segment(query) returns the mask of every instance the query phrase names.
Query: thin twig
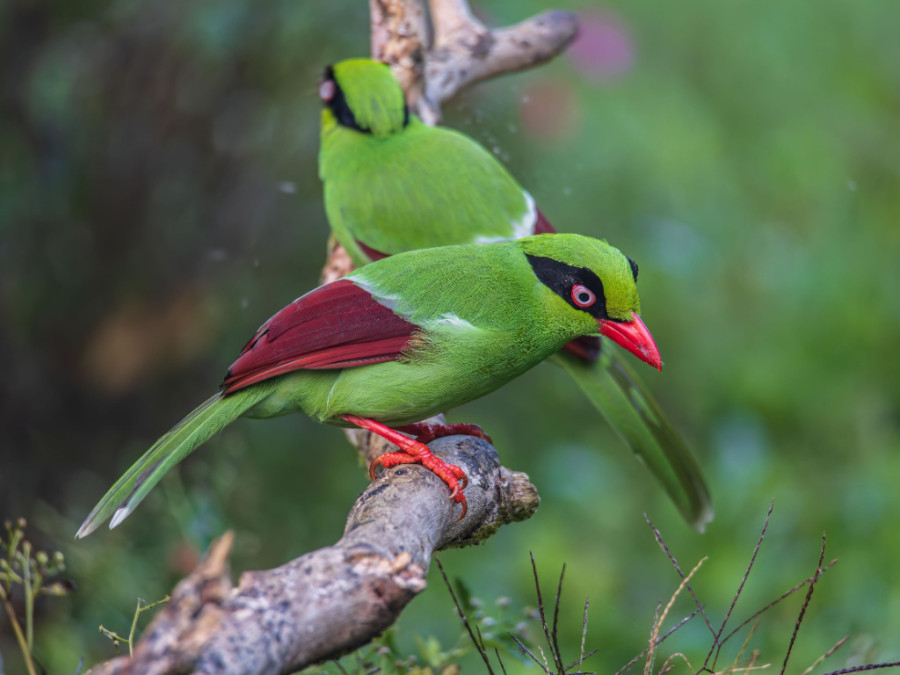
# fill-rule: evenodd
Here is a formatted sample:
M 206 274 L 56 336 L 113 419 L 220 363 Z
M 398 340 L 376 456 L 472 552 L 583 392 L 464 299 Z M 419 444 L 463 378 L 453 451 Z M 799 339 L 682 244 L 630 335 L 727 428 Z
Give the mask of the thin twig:
M 669 656 L 663 663 L 662 667 L 660 668 L 659 675 L 663 675 L 663 674 L 668 672 L 673 666 L 670 665 L 670 662 L 677 657 L 680 657 L 684 662 L 687 665 L 688 669 L 693 671 L 693 667 L 688 658 L 684 654 L 680 652 L 676 652 Z
M 849 634 L 840 639 L 835 645 L 822 655 L 816 659 L 816 661 L 800 674 L 802 675 L 807 675 L 822 662 L 836 652 L 840 647 L 844 645 L 849 638 Z
M 452 599 L 457 613 L 472 641 L 482 658 L 489 674 L 494 675 L 483 642 L 478 640 L 474 634 L 468 619 L 461 607 L 457 597 L 450 583 L 443 566 L 439 558 L 435 555 L 434 560 L 437 565 L 446 586 Z
M 804 586 L 812 582 L 816 575 L 813 575 L 798 584 L 753 614 L 741 623 L 724 638 L 721 641 L 723 645 L 746 625 L 797 591 Z M 838 562 L 838 558 L 834 558 L 829 564 L 822 568 L 821 573 L 823 574 Z
M 875 664 L 870 664 L 843 669 L 829 672 L 823 675 L 844 675 L 848 673 L 853 673 L 887 668 L 896 667 L 900 667 L 900 661 L 893 661 L 895 662 L 890 662 Z
M 25 636 L 17 619 L 11 603 L 11 599 L 4 588 L 0 585 L 0 599 L 6 611 L 20 649 L 23 655 L 23 659 L 28 670 L 29 675 L 36 675 L 36 670 L 29 650 L 28 650 Z
M 546 660 L 543 662 L 537 658 L 531 650 L 517 637 L 513 634 L 509 633 L 510 637 L 518 644 L 523 653 L 528 655 L 547 675 L 553 675 L 552 673 L 546 664 Z
M 585 657 L 585 647 L 588 624 L 588 619 L 589 599 L 586 597 L 583 615 L 583 626 L 580 647 L 578 664 L 578 670 L 581 671 L 583 662 Z
M 561 674 L 566 670 L 563 664 L 559 648 L 557 633 L 559 610 L 561 599 L 562 588 L 566 566 L 563 564 L 560 575 L 558 585 L 554 608 L 554 613 L 552 627 L 552 642 L 550 646 L 554 661 Z
M 658 645 L 663 643 L 668 637 L 674 633 L 685 624 L 700 613 L 700 609 L 695 609 L 692 613 L 685 617 L 658 639 L 656 644 Z M 616 675 L 620 675 L 628 669 L 632 665 L 642 658 L 647 653 L 651 646 L 647 646 L 614 674 Z
M 507 671 L 506 670 L 500 654 L 498 648 L 494 648 L 495 655 L 497 659 L 501 669 L 503 675 L 507 675 Z
M 685 575 L 678 564 L 674 556 L 671 552 L 663 539 L 662 535 L 645 513 L 644 516 L 645 520 L 652 530 L 658 544 L 669 559 L 679 576 L 684 579 Z M 703 607 L 689 583 L 687 588 L 707 626 L 714 639 L 717 639 L 717 635 L 704 611 Z
M 751 658 L 747 665 L 744 669 L 744 675 L 748 675 L 750 671 L 757 670 L 763 670 L 769 668 L 770 664 L 765 664 L 761 666 L 755 666 L 756 661 L 759 656 L 759 650 L 754 650 L 751 654 Z
M 658 642 L 660 627 L 664 622 L 675 601 L 682 591 L 689 583 L 690 580 L 695 574 L 707 559 L 705 556 L 698 562 L 687 576 L 683 579 L 658 618 L 654 623 L 653 628 L 648 646 L 649 653 L 645 666 L 645 675 L 652 673 L 652 664 Z
M 732 663 L 732 668 L 737 668 L 740 661 L 752 638 L 759 626 L 759 622 L 757 621 L 747 635 Z M 752 665 L 757 657 L 757 652 L 753 651 L 751 658 L 750 665 Z
M 558 620 L 565 569 L 564 564 L 560 574 L 555 603 L 552 629 L 548 628 L 534 555 L 532 553 L 531 558 L 538 608 L 538 614 L 557 675 L 594 675 L 581 670 L 583 661 L 594 654 L 598 650 L 591 650 L 588 654 L 584 653 L 588 621 L 587 614 L 590 600 L 586 599 L 583 617 L 582 639 L 579 658 L 568 666 L 564 665 L 557 637 Z M 518 637 L 510 633 L 510 637 L 518 644 L 523 653 L 528 655 L 548 675 L 554 675 L 543 649 L 538 644 L 538 650 L 541 656 L 540 660 L 531 650 L 526 647 Z M 577 670 L 571 673 L 571 669 L 577 665 Z
M 651 636 L 648 642 L 648 646 L 646 651 L 647 655 L 643 671 L 645 675 L 652 672 L 652 667 L 656 652 L 653 646 L 653 634 L 658 624 L 662 606 L 661 601 L 657 601 L 652 622 L 651 623 Z
M 784 675 L 800 626 L 803 620 L 816 584 L 817 580 L 821 576 L 826 547 L 826 535 L 823 531 L 821 549 L 816 571 L 810 584 L 793 630 L 789 645 L 786 653 L 780 675 Z
M 552 656 L 553 649 L 551 633 L 547 625 L 543 602 L 534 554 L 530 552 L 531 561 L 535 585 L 538 610 L 541 626 L 548 644 L 548 647 L 551 651 Z M 554 657 L 554 664 L 556 664 L 556 660 Z
M 714 652 L 716 657 L 712 660 L 714 669 L 720 654 L 724 642 L 720 642 L 720 638 L 743 590 L 745 584 L 754 565 L 766 533 L 771 515 L 774 509 L 774 498 L 771 502 L 759 537 L 750 560 L 739 585 L 732 600 L 731 604 L 723 619 L 718 632 L 716 634 L 714 643 L 711 647 L 704 662 L 704 668 L 708 665 L 711 658 Z

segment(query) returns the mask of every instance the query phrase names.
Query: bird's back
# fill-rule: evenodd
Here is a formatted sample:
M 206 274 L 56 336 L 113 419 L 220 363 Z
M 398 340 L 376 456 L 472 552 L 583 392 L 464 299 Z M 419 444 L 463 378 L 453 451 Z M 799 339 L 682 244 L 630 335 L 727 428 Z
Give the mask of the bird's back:
M 535 215 L 533 201 L 493 156 L 466 136 L 444 128 L 430 128 L 413 118 L 402 131 L 385 137 L 377 137 L 335 125 L 323 129 L 319 171 L 324 184 L 327 216 L 335 234 L 359 265 L 372 257 L 356 246 L 356 241 L 383 255 L 392 255 L 403 251 L 451 244 L 482 243 L 520 237 L 531 233 Z

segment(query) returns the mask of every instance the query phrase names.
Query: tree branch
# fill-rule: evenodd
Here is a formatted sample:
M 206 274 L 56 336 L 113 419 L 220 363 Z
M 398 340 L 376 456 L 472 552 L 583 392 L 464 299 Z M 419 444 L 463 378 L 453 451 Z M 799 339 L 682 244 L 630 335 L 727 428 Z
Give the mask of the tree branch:
M 530 68 L 547 61 L 562 51 L 577 34 L 577 20 L 574 14 L 559 10 L 549 10 L 508 28 L 490 29 L 472 15 L 466 0 L 430 0 L 431 23 L 427 19 L 423 0 L 370 0 L 372 57 L 390 64 L 394 73 L 406 92 L 409 105 L 428 125 L 440 122 L 440 105 L 471 85 L 489 78 Z
M 176 587 L 171 599 L 146 630 L 132 657 L 118 657 L 89 671 L 97 675 L 201 673 L 289 673 L 316 662 L 337 657 L 370 641 L 393 623 L 410 600 L 424 588 L 432 552 L 446 548 L 467 546 L 485 539 L 505 523 L 529 518 L 540 502 L 526 475 L 501 468 L 496 451 L 486 441 L 465 435 L 437 439 L 430 446 L 437 455 L 464 468 L 470 480 L 466 493 L 469 506 L 467 516 L 457 522 L 458 506 L 448 498 L 447 486 L 433 473 L 417 465 L 404 465 L 387 470 L 362 493 L 350 512 L 343 536 L 335 545 L 314 551 L 275 569 L 242 573 L 238 586 L 232 586 L 228 561 L 233 535 L 229 532 L 213 543 L 203 563 Z

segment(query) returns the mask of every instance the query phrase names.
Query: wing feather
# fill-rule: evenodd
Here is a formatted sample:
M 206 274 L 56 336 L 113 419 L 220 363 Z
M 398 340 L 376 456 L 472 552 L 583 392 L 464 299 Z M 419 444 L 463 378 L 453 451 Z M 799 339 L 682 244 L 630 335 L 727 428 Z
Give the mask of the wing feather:
M 224 393 L 228 394 L 258 382 L 299 369 L 333 369 L 359 366 L 394 360 L 404 351 L 415 333 L 421 331 L 420 327 L 404 319 L 379 302 L 366 290 L 349 280 L 342 279 L 318 288 L 299 298 L 269 319 L 245 346 L 236 361 L 231 365 L 223 382 Z
M 541 209 L 536 209 L 536 219 L 534 224 L 533 233 L 534 234 L 556 233 L 557 231 L 540 210 Z

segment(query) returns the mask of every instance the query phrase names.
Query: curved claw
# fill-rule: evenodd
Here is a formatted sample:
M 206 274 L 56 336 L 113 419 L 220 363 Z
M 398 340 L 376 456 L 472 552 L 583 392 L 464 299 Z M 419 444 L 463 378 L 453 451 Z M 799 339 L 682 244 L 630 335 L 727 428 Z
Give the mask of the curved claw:
M 458 496 L 462 498 L 455 500 L 462 505 L 462 509 L 461 513 L 456 522 L 460 521 L 466 516 L 467 512 L 467 502 L 464 496 L 461 492 Z
M 382 460 L 382 456 L 378 456 L 370 463 L 368 472 L 370 479 L 374 481 L 376 478 L 375 470 L 377 466 L 383 466 Z
M 450 499 L 458 503 L 462 506 L 462 511 L 456 522 L 458 522 L 466 516 L 467 512 L 467 501 L 463 492 L 463 491 L 468 484 L 468 478 L 463 474 L 462 478 L 452 489 Z
M 378 465 L 388 468 L 399 464 L 418 463 L 434 473 L 446 483 L 451 491 L 451 498 L 464 507 L 460 520 L 467 514 L 467 505 L 463 490 L 468 486 L 468 478 L 462 469 L 435 456 L 425 443 L 409 438 L 396 430 L 376 421 L 351 415 L 343 415 L 342 419 L 375 433 L 398 446 L 400 451 L 385 453 L 375 458 L 369 466 L 370 479 L 375 480 L 375 470 Z
M 374 481 L 376 467 L 380 465 L 386 469 L 401 464 L 420 464 L 425 468 L 431 471 L 447 484 L 451 491 L 450 498 L 462 506 L 462 512 L 457 520 L 464 518 L 467 512 L 467 502 L 463 492 L 469 483 L 468 477 L 460 467 L 446 462 L 430 453 L 426 456 L 416 457 L 404 451 L 398 452 L 385 453 L 375 458 L 370 464 L 369 469 L 370 478 Z

